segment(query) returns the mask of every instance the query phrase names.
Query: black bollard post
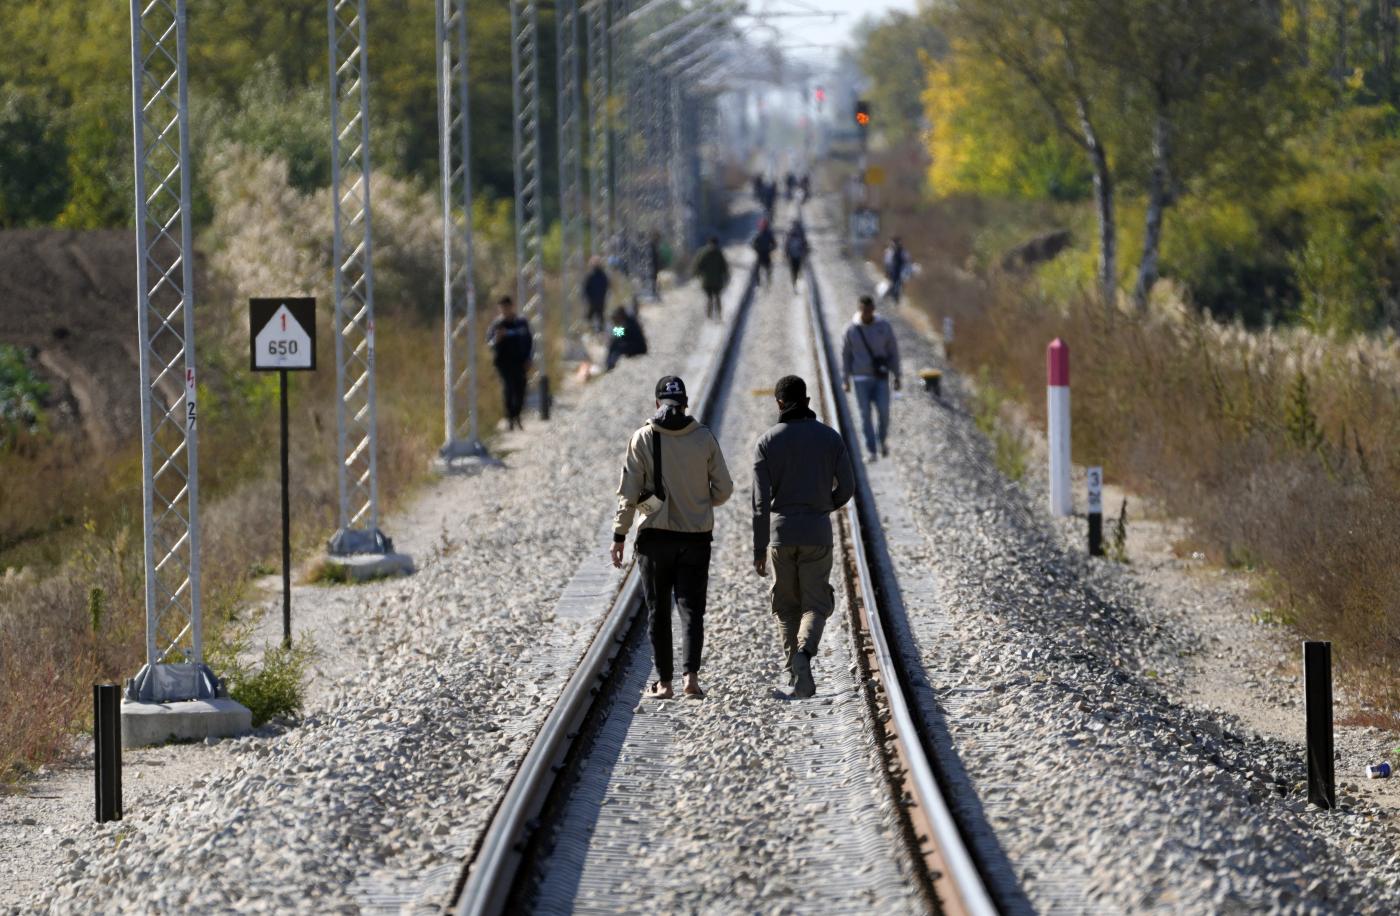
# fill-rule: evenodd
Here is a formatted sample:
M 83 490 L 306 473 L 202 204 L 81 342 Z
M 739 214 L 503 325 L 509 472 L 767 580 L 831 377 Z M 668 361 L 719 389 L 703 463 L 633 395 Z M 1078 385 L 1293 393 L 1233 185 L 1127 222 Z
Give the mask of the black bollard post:
M 1088 495 L 1088 550 L 1090 556 L 1103 556 L 1102 467 L 1087 468 L 1086 476 Z
M 539 394 L 540 400 L 539 407 L 541 419 L 546 421 L 550 419 L 552 404 L 549 376 L 541 372 L 539 382 Z
M 97 823 L 122 820 L 120 686 L 113 684 L 94 685 L 95 806 Z
M 1311 804 L 1329 810 L 1336 807 L 1334 774 L 1333 711 L 1331 649 L 1330 641 L 1306 641 L 1304 645 L 1304 658 L 1308 784 L 1308 799 Z

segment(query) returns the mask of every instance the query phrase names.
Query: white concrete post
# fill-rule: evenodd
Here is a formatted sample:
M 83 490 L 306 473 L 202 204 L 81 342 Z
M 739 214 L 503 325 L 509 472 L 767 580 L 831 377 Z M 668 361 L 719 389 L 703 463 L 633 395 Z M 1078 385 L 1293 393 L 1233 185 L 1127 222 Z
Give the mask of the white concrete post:
M 1068 346 L 1058 337 L 1047 347 L 1048 399 L 1047 407 L 1049 452 L 1049 486 L 1051 515 L 1068 516 L 1073 513 L 1073 501 L 1071 487 L 1071 416 L 1069 379 L 1070 367 Z

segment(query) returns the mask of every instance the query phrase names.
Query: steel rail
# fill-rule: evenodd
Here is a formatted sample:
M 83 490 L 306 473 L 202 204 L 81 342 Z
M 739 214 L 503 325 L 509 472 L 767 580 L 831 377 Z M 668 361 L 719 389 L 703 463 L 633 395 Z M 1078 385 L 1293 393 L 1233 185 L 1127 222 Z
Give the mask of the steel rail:
M 507 903 L 526 841 L 537 825 L 538 816 L 570 745 L 578 736 L 578 725 L 593 705 L 641 605 L 640 572 L 634 563 L 626 576 L 611 607 L 584 656 L 563 689 L 560 698 L 543 723 L 498 806 L 473 858 L 466 863 L 457 896 L 449 909 L 459 916 L 485 916 L 502 912 Z M 720 383 L 736 355 L 735 338 L 758 284 L 757 266 L 751 269 L 739 307 L 728 324 L 692 401 L 693 413 L 703 421 L 713 414 Z
M 859 596 L 864 608 L 874 655 L 897 742 L 908 769 L 907 777 L 930 828 L 936 853 L 944 866 L 957 901 L 939 900 L 947 910 L 961 904 L 960 911 L 975 916 L 995 916 L 998 912 L 934 776 L 933 765 L 923 744 L 892 648 L 893 641 L 870 572 L 859 511 L 862 504 L 869 519 L 879 519 L 862 465 L 857 468 L 859 483 L 856 496 L 842 511 L 847 521 Z M 853 442 L 856 428 L 846 400 L 837 396 L 834 382 L 832 346 L 821 307 L 815 271 L 810 262 L 806 265 L 807 301 L 822 397 L 832 407 L 844 435 Z

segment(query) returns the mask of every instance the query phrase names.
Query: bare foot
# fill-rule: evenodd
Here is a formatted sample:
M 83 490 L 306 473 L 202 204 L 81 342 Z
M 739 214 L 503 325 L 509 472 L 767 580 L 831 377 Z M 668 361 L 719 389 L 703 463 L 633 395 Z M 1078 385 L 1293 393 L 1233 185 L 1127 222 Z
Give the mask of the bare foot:
M 653 683 L 644 695 L 644 697 L 662 700 L 674 698 L 674 693 L 670 682 L 665 682 L 659 681 Z
M 699 698 L 703 698 L 705 695 L 698 683 L 698 677 L 693 674 L 686 674 L 684 680 L 683 693 L 688 697 Z

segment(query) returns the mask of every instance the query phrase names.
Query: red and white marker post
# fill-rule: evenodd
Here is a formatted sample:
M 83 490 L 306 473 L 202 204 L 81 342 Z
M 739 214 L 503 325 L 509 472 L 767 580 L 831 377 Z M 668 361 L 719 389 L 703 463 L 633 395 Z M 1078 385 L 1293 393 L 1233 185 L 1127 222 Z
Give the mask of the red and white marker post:
M 1053 516 L 1068 516 L 1073 514 L 1073 500 L 1071 486 L 1071 421 L 1069 376 L 1070 366 L 1068 345 L 1057 337 L 1047 347 L 1048 398 L 1047 405 L 1048 426 L 1050 511 Z

